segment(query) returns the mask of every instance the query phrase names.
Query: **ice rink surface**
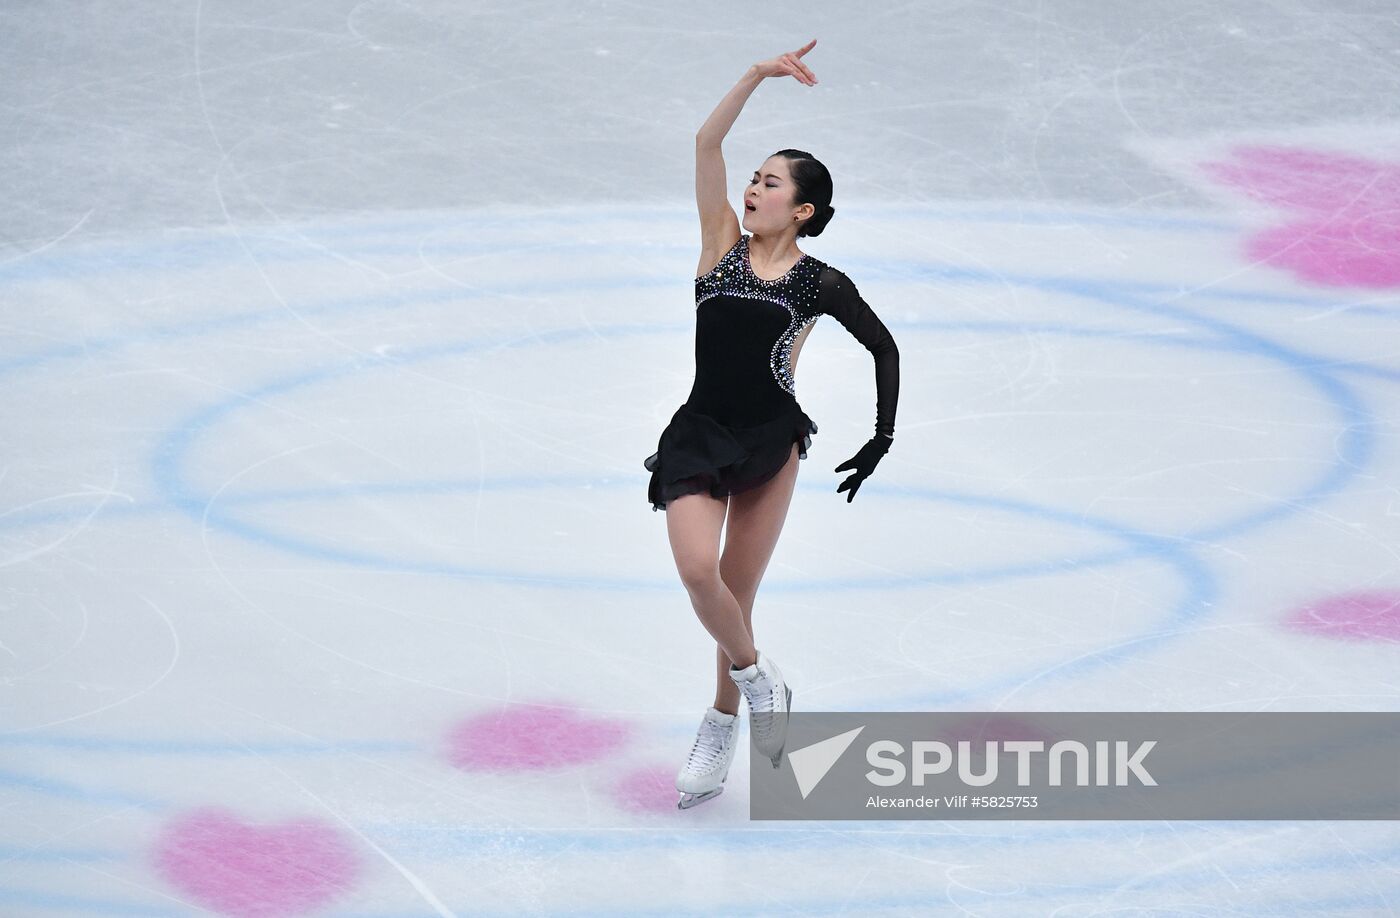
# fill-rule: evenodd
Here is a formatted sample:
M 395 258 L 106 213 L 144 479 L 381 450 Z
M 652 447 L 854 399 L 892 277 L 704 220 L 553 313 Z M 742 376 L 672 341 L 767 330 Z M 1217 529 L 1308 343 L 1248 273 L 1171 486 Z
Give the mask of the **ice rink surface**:
M 693 377 L 693 133 L 750 63 L 819 39 L 807 60 L 821 84 L 771 79 L 758 89 L 724 144 L 733 202 L 764 157 L 785 146 L 812 151 L 834 174 L 836 219 L 801 249 L 849 273 L 900 343 L 902 381 L 895 447 L 849 505 L 833 471 L 873 432 L 871 357 L 828 317 L 803 348 L 797 396 L 819 426 L 754 613 L 757 644 L 783 665 L 798 709 L 813 711 L 1395 711 L 1400 691 L 1400 14 L 1386 2 L 769 4 L 326 2 L 22 3 L 0 9 L 3 105 L 0 402 L 0 912 L 7 916 L 867 915 L 1092 916 L 1390 915 L 1400 908 L 1400 830 L 1375 821 L 750 821 L 745 748 L 721 797 L 682 814 L 671 782 L 713 692 L 714 649 L 680 583 L 642 465 Z

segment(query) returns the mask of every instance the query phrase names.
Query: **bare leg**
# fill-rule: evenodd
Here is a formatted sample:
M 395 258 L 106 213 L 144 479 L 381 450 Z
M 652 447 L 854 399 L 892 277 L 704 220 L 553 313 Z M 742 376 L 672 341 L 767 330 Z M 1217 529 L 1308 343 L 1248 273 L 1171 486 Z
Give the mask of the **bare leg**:
M 708 494 L 693 494 L 679 497 L 668 502 L 666 509 L 668 534 L 677 569 L 701 623 L 716 641 L 726 665 L 731 661 L 741 669 L 757 661 L 756 651 L 740 605 L 720 575 L 719 544 L 728 501 L 716 499 Z M 732 704 L 721 711 L 736 713 L 737 707 Z
M 783 526 L 795 487 L 799 464 L 797 444 L 794 444 L 787 465 L 762 486 L 729 497 L 728 519 L 723 552 L 719 562 L 721 576 L 742 610 L 743 622 L 752 644 L 752 611 L 760 581 L 770 560 Z M 714 707 L 730 713 L 737 712 L 741 693 L 728 674 L 729 659 L 721 646 L 717 651 L 717 681 Z M 747 665 L 736 661 L 735 666 Z

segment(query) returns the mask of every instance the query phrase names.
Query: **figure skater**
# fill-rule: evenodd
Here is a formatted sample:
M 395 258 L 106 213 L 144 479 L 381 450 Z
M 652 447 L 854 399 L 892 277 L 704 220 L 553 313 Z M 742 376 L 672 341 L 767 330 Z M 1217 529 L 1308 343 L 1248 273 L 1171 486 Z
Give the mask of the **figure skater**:
M 780 766 L 792 694 L 774 661 L 755 647 L 752 629 L 752 604 L 786 517 L 799 467 L 818 428 L 795 400 L 795 367 L 804 338 L 821 314 L 834 316 L 874 357 L 877 398 L 875 435 L 835 471 L 853 470 L 837 489 L 850 502 L 892 444 L 898 389 L 898 349 L 889 332 L 844 273 L 796 248 L 796 238 L 818 236 L 834 214 L 831 177 L 826 167 L 806 152 L 784 148 L 766 159 L 745 190 L 742 224 L 726 199 L 726 170 L 721 143 L 750 95 L 764 78 L 790 76 L 811 87 L 818 81 L 801 59 L 816 43 L 815 38 L 802 48 L 751 66 L 696 134 L 696 190 L 703 243 L 695 283 L 696 312 L 695 375 L 692 391 L 660 434 L 657 451 L 643 462 L 651 474 L 648 496 L 654 510 L 666 510 L 668 535 L 678 572 L 700 621 L 717 643 L 717 691 L 676 783 L 683 809 L 720 794 L 737 746 L 739 693 L 747 699 L 753 747 Z M 720 537 L 727 516 L 727 530 L 721 554 Z

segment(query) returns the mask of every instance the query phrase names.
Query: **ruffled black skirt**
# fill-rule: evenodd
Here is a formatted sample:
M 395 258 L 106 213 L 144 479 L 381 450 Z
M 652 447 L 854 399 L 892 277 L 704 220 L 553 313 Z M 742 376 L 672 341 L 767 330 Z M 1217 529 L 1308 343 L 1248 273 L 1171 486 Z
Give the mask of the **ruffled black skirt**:
M 794 443 L 799 444 L 799 458 L 804 460 L 818 426 L 799 408 L 755 427 L 736 427 L 725 425 L 682 404 L 660 435 L 657 451 L 643 461 L 645 468 L 652 472 L 647 495 L 655 510 L 665 510 L 669 501 L 686 494 L 705 493 L 720 499 L 762 485 L 776 475 L 788 461 Z

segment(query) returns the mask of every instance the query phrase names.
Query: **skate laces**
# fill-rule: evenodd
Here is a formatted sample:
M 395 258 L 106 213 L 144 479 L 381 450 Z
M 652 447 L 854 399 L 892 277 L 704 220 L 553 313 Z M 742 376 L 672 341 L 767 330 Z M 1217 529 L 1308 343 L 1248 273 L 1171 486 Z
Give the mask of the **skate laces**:
M 705 718 L 690 753 L 688 768 L 693 771 L 710 769 L 723 758 L 724 745 L 729 728 Z
M 765 675 L 760 676 L 742 685 L 749 704 L 750 713 L 765 713 L 772 712 L 774 707 L 773 681 Z

